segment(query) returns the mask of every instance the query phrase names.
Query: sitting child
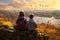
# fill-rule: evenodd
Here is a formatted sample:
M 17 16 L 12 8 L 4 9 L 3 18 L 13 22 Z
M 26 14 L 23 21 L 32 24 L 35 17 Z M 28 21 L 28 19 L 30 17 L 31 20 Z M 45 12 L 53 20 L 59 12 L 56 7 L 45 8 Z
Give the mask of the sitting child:
M 32 14 L 29 15 L 29 20 L 27 22 L 27 26 L 26 24 L 27 30 L 34 31 L 37 25 L 34 21 L 34 19 L 33 21 L 34 15 Z

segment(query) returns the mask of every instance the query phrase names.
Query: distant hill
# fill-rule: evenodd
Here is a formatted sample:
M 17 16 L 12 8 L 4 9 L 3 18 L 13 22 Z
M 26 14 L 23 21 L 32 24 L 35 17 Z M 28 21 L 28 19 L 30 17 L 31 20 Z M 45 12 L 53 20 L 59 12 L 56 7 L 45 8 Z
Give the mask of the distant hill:
M 52 17 L 59 18 L 60 20 L 60 11 L 58 10 L 50 11 L 46 10 L 48 11 L 41 10 L 43 11 L 37 10 L 33 10 L 35 11 L 24 11 L 27 17 L 30 13 L 34 13 L 35 16 L 44 17 Z M 18 16 L 19 10 L 18 11 L 12 10 L 0 10 L 0 16 L 4 16 L 3 17 L 13 21 L 14 18 L 15 20 Z
M 26 11 L 26 14 L 29 15 L 29 13 L 32 13 L 30 12 L 34 13 L 35 16 L 44 17 L 54 17 L 60 19 L 60 11 L 58 10 L 43 10 L 39 11 Z

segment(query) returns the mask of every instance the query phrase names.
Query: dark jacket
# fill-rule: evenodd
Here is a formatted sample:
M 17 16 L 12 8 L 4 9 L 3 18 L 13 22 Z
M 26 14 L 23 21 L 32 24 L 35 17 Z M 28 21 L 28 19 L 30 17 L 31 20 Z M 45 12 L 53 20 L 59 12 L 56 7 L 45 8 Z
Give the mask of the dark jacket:
M 24 30 L 25 29 L 26 21 L 25 17 L 19 17 L 16 22 L 17 30 Z

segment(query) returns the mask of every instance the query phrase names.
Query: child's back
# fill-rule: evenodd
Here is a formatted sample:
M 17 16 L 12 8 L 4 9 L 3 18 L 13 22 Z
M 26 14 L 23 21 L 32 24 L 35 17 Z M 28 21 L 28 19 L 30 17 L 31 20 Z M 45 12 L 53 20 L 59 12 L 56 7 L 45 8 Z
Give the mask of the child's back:
M 36 26 L 37 26 L 33 19 L 34 16 L 32 14 L 28 17 L 31 18 L 27 21 L 27 25 L 26 25 L 28 30 L 35 30 Z
M 33 19 L 30 19 L 27 23 L 27 29 L 30 30 L 35 30 L 36 26 L 36 24 Z

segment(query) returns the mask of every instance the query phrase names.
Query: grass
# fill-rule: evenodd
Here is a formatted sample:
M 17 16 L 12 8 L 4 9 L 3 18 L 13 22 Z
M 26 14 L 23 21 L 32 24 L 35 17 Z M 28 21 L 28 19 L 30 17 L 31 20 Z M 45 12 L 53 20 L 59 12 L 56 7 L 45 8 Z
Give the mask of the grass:
M 0 30 L 0 40 L 42 40 L 40 39 L 45 40 L 60 40 L 60 28 L 55 28 L 55 26 L 51 25 L 39 24 L 36 29 L 37 30 L 33 32 L 29 31 L 23 31 L 15 32 L 11 32 L 7 30 Z
M 0 40 L 38 40 L 38 38 L 37 34 L 27 31 L 14 32 L 10 32 L 5 30 L 0 30 Z

